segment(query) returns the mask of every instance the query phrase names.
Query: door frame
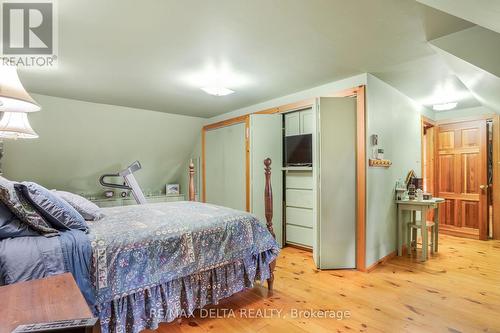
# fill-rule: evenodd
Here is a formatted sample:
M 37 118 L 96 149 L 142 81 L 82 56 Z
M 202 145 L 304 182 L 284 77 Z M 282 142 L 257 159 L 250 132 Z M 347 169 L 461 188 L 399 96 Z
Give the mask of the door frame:
M 424 136 L 423 129 L 424 123 L 428 123 L 437 126 L 445 124 L 482 120 L 491 120 L 493 124 L 493 180 L 492 189 L 490 193 L 493 197 L 493 217 L 492 215 L 493 223 L 493 239 L 500 240 L 500 115 L 496 114 L 488 114 L 484 115 L 481 115 L 469 117 L 463 117 L 439 120 L 438 121 L 432 120 L 422 115 L 421 118 L 421 134 L 422 174 L 423 176 L 424 160 L 423 144 Z M 437 189 L 437 163 L 434 163 L 434 189 Z M 435 135 L 434 140 L 434 150 L 436 151 L 437 140 Z M 494 196 L 496 192 L 498 195 Z
M 425 173 L 424 171 L 425 167 L 424 163 L 425 157 L 424 149 L 425 135 L 425 125 L 430 125 L 433 127 L 437 127 L 437 122 L 423 115 L 421 115 L 421 127 L 420 125 L 421 133 L 421 173 L 422 177 Z M 435 175 L 436 177 L 436 163 L 434 163 L 434 167 L 432 171 L 434 180 L 436 180 Z M 433 152 L 435 152 L 436 139 L 434 135 L 432 144 L 434 147 Z M 434 189 L 436 189 L 435 184 L 433 185 Z
M 356 87 L 321 95 L 313 98 L 306 99 L 283 105 L 254 112 L 256 114 L 265 114 L 284 113 L 298 110 L 314 106 L 316 98 L 321 97 L 351 97 L 356 98 L 356 171 L 357 175 L 356 194 L 356 270 L 367 272 L 366 263 L 366 85 L 361 85 Z M 206 203 L 206 184 L 205 180 L 206 172 L 206 161 L 205 136 L 207 131 L 239 123 L 245 123 L 246 133 L 246 203 L 247 211 L 250 211 L 250 140 L 249 136 L 250 114 L 248 114 L 225 120 L 203 126 L 202 131 L 202 201 Z

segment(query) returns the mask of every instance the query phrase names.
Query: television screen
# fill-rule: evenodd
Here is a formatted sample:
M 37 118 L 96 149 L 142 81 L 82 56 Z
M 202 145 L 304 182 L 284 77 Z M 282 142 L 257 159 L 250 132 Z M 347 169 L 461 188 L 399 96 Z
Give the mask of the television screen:
M 312 166 L 312 134 L 306 134 L 302 135 L 289 136 L 285 137 L 285 141 L 284 154 L 285 152 L 284 160 L 287 166 Z

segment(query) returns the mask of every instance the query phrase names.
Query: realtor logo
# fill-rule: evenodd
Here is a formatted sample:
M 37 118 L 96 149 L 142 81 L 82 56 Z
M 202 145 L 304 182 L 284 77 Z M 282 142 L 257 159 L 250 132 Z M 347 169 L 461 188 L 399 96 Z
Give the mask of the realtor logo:
M 56 34 L 56 25 L 55 4 L 51 1 L 40 1 L 24 2 L 13 0 L 7 0 L 2 2 L 1 24 L 2 52 L 1 62 L 5 64 L 27 67 L 52 67 L 57 58 L 55 51 L 56 42 L 55 38 Z

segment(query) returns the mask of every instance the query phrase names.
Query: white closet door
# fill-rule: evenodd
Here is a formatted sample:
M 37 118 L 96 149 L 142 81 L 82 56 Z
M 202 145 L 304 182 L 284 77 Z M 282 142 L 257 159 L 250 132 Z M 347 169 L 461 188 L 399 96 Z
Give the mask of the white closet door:
M 282 115 L 278 114 L 267 115 L 265 114 L 254 114 L 250 116 L 250 136 L 251 158 L 251 212 L 256 215 L 265 223 L 264 191 L 265 183 L 264 165 L 263 160 L 269 157 L 272 161 L 271 168 L 271 184 L 273 192 L 273 227 L 278 243 L 282 246 L 282 204 L 283 200 L 282 196 L 283 190 L 282 165 L 282 126 Z
M 318 244 L 319 268 L 326 269 L 355 268 L 356 250 L 356 147 L 356 100 L 352 98 L 342 98 L 328 97 L 319 99 L 318 134 L 318 156 L 319 168 L 317 173 L 318 181 L 317 187 L 318 195 Z
M 244 211 L 246 210 L 246 149 L 245 144 L 246 132 L 244 123 L 236 124 L 212 130 L 206 132 L 205 143 L 205 159 L 206 177 L 205 181 L 206 191 L 206 202 Z

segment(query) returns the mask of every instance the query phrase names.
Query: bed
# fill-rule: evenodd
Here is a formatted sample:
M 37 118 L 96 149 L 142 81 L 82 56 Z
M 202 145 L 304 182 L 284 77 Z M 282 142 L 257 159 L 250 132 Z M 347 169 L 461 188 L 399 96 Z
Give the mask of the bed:
M 146 328 L 153 329 L 161 322 L 169 322 L 180 316 L 192 315 L 193 311 L 209 304 L 217 304 L 220 300 L 253 286 L 256 281 L 267 281 L 269 290 L 273 288 L 273 273 L 279 248 L 275 240 L 272 225 L 272 192 L 270 184 L 270 159 L 265 160 L 266 183 L 264 196 L 266 211 L 265 224 L 249 213 L 194 201 L 194 166 L 190 164 L 189 177 L 189 201 L 104 208 L 104 219 L 91 223 L 88 233 L 78 230 L 63 231 L 58 237 L 45 237 L 41 236 L 10 238 L 0 240 L 0 282 L 7 284 L 63 273 L 67 271 L 71 272 L 92 310 L 100 320 L 102 332 L 138 332 Z

